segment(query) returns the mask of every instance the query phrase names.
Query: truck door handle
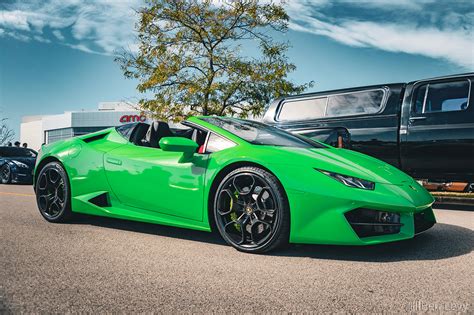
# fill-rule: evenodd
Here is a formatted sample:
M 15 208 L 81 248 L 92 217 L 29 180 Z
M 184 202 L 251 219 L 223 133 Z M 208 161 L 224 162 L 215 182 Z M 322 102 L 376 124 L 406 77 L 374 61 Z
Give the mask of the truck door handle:
M 109 158 L 109 156 L 106 160 L 108 163 L 118 165 L 122 165 L 122 161 L 118 159 L 113 158 Z
M 419 120 L 424 120 L 428 118 L 426 117 L 413 117 L 409 118 L 410 122 L 416 121 Z

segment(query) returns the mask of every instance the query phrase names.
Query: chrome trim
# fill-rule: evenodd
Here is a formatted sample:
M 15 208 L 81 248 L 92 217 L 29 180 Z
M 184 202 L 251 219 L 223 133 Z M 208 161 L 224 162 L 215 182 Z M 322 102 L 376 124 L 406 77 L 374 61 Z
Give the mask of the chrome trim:
M 426 85 L 424 98 L 423 100 L 422 113 L 425 113 L 426 106 L 426 102 L 427 98 L 430 85 L 429 83 L 427 84 Z

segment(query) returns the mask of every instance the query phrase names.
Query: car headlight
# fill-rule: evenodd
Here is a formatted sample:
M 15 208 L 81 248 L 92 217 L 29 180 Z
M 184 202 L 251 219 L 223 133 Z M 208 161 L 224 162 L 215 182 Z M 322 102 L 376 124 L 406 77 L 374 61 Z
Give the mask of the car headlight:
M 336 180 L 349 187 L 362 189 L 369 190 L 374 190 L 375 188 L 375 183 L 373 182 L 358 178 L 350 176 L 340 174 L 328 171 L 318 169 L 318 171 Z
M 12 162 L 17 166 L 21 168 L 28 168 L 28 165 L 24 163 L 14 160 Z

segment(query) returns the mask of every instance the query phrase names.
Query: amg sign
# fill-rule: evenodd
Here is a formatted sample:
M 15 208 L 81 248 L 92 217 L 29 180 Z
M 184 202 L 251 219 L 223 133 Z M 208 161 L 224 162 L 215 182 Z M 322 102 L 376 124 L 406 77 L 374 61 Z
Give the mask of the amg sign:
M 136 122 L 145 122 L 147 119 L 148 118 L 144 115 L 124 115 L 120 117 L 120 121 L 121 123 Z

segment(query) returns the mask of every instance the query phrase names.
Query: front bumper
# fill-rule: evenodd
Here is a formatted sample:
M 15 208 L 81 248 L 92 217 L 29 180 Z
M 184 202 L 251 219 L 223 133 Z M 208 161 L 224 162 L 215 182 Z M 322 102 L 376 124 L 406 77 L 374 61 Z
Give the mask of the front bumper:
M 330 189 L 319 192 L 315 190 L 310 192 L 288 191 L 291 213 L 290 243 L 319 244 L 362 245 L 376 244 L 413 238 L 415 234 L 422 232 L 433 226 L 436 222 L 431 206 L 434 200 L 427 191 L 414 182 L 399 185 L 383 184 L 377 184 L 375 192 L 349 188 L 335 191 Z
M 11 177 L 11 181 L 12 183 L 25 184 L 32 184 L 33 182 L 33 173 L 32 175 L 33 170 L 20 170 L 16 169 L 18 170 L 12 171 Z

